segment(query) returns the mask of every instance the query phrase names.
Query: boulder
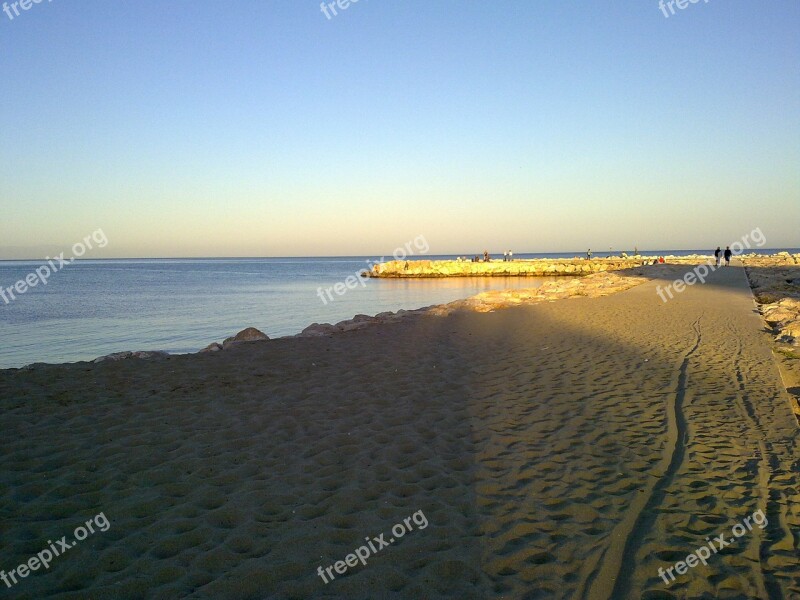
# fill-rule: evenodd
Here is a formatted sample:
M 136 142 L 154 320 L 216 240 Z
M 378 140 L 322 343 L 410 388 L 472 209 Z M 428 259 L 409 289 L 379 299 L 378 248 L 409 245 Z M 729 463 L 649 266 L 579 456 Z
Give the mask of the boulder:
M 774 325 L 785 321 L 789 321 L 800 318 L 800 300 L 789 298 L 784 298 L 779 301 L 769 304 L 762 305 L 761 309 L 765 320 L 769 324 Z
M 253 327 L 248 327 L 235 335 L 224 340 L 222 346 L 224 350 L 236 344 L 245 342 L 262 341 L 269 340 L 268 336 L 259 330 Z
M 778 332 L 775 337 L 776 341 L 787 342 L 785 343 L 796 344 L 800 343 L 800 319 L 781 324 L 776 328 Z
M 330 324 L 326 323 L 321 324 L 317 323 L 313 323 L 301 331 L 300 337 L 319 337 L 332 334 L 336 331 L 336 327 Z
M 351 331 L 355 330 L 362 329 L 369 325 L 369 322 L 361 321 L 347 320 L 336 324 L 335 328 L 339 331 Z
M 261 341 L 265 340 L 269 340 L 269 337 L 261 331 L 253 327 L 249 327 L 237 333 L 235 337 L 234 335 L 233 341 L 238 342 Z
M 162 351 L 126 351 L 124 352 L 119 352 L 96 358 L 92 362 L 96 363 L 109 362 L 114 362 L 133 358 L 138 359 L 157 359 L 169 357 L 169 353 Z

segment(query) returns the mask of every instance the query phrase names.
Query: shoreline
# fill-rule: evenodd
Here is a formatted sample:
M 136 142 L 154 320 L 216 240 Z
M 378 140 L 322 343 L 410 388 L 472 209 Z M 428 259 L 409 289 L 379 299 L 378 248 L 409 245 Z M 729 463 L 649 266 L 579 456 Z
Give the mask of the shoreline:
M 0 374 L 4 371 L 30 371 L 44 367 L 82 365 L 134 360 L 155 361 L 227 352 L 233 347 L 300 338 L 324 338 L 422 317 L 444 317 L 460 312 L 486 313 L 514 307 L 581 297 L 595 298 L 615 294 L 652 281 L 678 279 L 686 273 L 686 268 L 698 264 L 688 257 L 684 263 L 670 262 L 663 264 L 639 266 L 618 271 L 601 271 L 580 277 L 564 278 L 565 282 L 547 282 L 538 287 L 488 291 L 444 304 L 437 304 L 415 309 L 382 312 L 375 315 L 359 314 L 334 324 L 314 322 L 296 334 L 271 338 L 256 328 L 249 327 L 221 342 L 214 342 L 196 352 L 176 353 L 154 350 L 117 352 L 84 361 L 57 363 L 37 362 L 17 368 L 0 369 Z M 800 255 L 761 255 L 756 257 L 739 257 L 765 329 L 772 331 L 772 355 L 786 392 L 793 398 L 792 409 L 800 425 L 800 314 L 800 265 L 792 264 L 796 259 L 800 264 Z M 787 292 L 780 284 L 789 271 L 798 277 L 794 293 Z
M 589 274 L 570 273 L 564 282 L 548 282 L 536 288 L 523 288 L 485 292 L 463 299 L 444 304 L 437 304 L 415 309 L 382 312 L 374 315 L 358 314 L 334 324 L 313 322 L 298 333 L 270 338 L 257 329 L 249 327 L 222 342 L 214 342 L 194 352 L 172 353 L 160 350 L 128 350 L 115 352 L 86 360 L 57 363 L 35 362 L 19 367 L 9 367 L 0 371 L 17 370 L 28 370 L 45 365 L 60 365 L 83 364 L 132 359 L 161 359 L 222 351 L 226 345 L 301 337 L 320 337 L 361 329 L 383 323 L 392 323 L 404 318 L 425 314 L 444 315 L 454 311 L 467 309 L 481 312 L 529 303 L 587 295 L 596 296 L 623 290 L 655 278 L 664 279 L 665 274 L 678 275 L 675 270 L 713 260 L 713 256 L 691 255 L 687 256 L 666 256 L 664 264 L 637 265 L 623 269 L 603 269 Z M 786 268 L 800 263 L 800 254 L 791 255 L 787 251 L 768 255 L 749 254 L 739 256 L 747 273 L 748 267 L 757 266 L 763 269 Z M 589 260 L 579 259 L 574 263 L 618 263 L 616 258 L 598 258 Z M 558 259 L 531 259 L 542 265 L 548 265 Z M 255 337 L 235 338 L 251 330 L 256 332 Z M 455 263 L 461 265 L 466 264 L 491 265 L 495 263 Z M 800 385 L 800 376 L 791 379 Z M 388 263 L 378 263 L 374 268 Z M 553 273 L 542 273 L 547 277 Z M 608 276 L 617 275 L 620 279 Z
M 91 364 L 135 359 L 142 360 L 158 360 L 202 354 L 222 352 L 239 345 L 297 338 L 320 338 L 389 323 L 396 323 L 402 320 L 419 316 L 444 316 L 458 310 L 485 312 L 501 308 L 576 297 L 598 297 L 633 287 L 648 280 L 644 273 L 649 268 L 659 269 L 661 273 L 665 273 L 665 265 L 631 268 L 629 273 L 621 274 L 617 272 L 605 271 L 579 278 L 564 278 L 564 282 L 547 282 L 537 287 L 484 292 L 462 299 L 443 304 L 436 304 L 415 309 L 382 312 L 375 315 L 359 314 L 334 324 L 314 322 L 306 327 L 300 333 L 271 338 L 256 328 L 249 327 L 221 342 L 214 342 L 195 352 L 171 353 L 160 350 L 130 350 L 116 352 L 89 360 L 59 363 L 36 362 L 20 367 L 4 369 L 0 371 L 29 370 L 47 366 Z

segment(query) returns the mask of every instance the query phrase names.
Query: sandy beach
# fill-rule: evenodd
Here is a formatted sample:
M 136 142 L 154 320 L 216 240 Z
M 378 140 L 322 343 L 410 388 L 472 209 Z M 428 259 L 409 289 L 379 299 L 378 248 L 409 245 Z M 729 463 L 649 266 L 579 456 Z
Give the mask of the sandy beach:
M 7 573 L 102 511 L 110 523 L 9 588 L 0 582 L 0 598 L 118 599 L 485 598 L 800 598 L 800 431 L 742 268 L 734 265 L 662 303 L 655 288 L 674 279 L 674 272 L 606 297 L 579 297 L 483 312 L 466 310 L 418 315 L 334 335 L 246 343 L 222 352 L 142 360 L 50 366 L 0 372 L 0 419 L 3 465 L 0 493 L 0 568 Z M 681 574 L 674 565 L 722 534 L 733 542 Z M 372 543 L 366 564 L 347 565 L 345 557 Z M 738 539 L 731 532 L 747 518 L 748 526 Z M 674 580 L 659 575 L 673 567 Z

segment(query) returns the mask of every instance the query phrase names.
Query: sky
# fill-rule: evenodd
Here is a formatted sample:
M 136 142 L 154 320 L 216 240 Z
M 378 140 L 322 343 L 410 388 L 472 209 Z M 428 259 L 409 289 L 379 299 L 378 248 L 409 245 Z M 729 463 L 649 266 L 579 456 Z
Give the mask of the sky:
M 715 248 L 761 228 L 769 248 L 800 247 L 800 4 L 795 0 L 704 0 L 663 13 L 657 0 L 582 2 L 414 0 L 361 0 L 326 16 L 316 0 L 165 1 L 44 0 L 24 10 L 0 12 L 0 259 L 39 258 L 56 248 L 66 249 L 101 228 L 109 242 L 85 257 L 304 256 L 383 255 L 422 235 L 436 254 L 606 250 Z

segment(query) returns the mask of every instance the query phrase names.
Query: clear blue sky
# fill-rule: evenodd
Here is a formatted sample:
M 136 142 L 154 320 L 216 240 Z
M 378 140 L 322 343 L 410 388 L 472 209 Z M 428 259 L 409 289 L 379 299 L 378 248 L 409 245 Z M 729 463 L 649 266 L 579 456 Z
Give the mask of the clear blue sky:
M 717 247 L 760 227 L 771 247 L 800 246 L 800 5 L 797 1 L 701 0 L 665 19 L 656 0 L 580 2 L 413 0 L 361 0 L 328 20 L 315 0 L 215 2 L 45 0 L 11 20 L 0 11 L 0 258 L 41 257 L 46 246 L 66 248 L 101 227 L 110 243 L 92 256 L 257 256 L 383 254 L 423 234 L 435 253 L 554 251 L 600 249 Z

